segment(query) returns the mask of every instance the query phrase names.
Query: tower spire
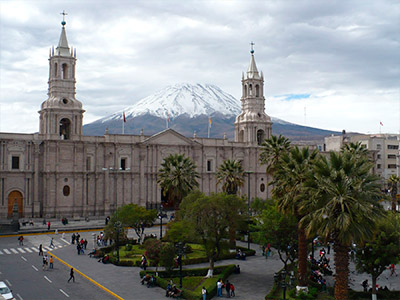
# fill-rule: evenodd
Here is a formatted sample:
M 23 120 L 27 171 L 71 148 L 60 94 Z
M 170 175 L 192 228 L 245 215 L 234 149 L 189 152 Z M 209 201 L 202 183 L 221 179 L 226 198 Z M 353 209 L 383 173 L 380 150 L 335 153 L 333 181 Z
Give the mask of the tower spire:
M 63 21 L 61 22 L 62 28 L 62 29 L 58 45 L 56 49 L 56 54 L 62 56 L 68 56 L 70 53 L 70 48 L 69 48 L 67 39 L 66 35 L 65 26 L 66 24 L 65 17 L 67 14 L 63 9 L 63 12 L 59 14 L 63 15 Z
M 256 44 L 253 42 L 250 43 L 251 48 L 250 52 L 251 54 L 251 58 L 249 67 L 247 73 L 247 78 L 253 78 L 258 79 L 260 78 L 256 65 L 254 57 L 254 51 L 255 53 L 253 46 Z

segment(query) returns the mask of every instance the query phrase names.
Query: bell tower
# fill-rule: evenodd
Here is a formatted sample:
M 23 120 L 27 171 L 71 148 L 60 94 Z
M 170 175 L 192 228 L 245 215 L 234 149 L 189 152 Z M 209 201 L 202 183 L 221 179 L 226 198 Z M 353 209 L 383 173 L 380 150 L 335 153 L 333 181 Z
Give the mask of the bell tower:
M 76 49 L 69 48 L 66 34 L 65 25 L 66 25 L 65 18 L 66 12 L 62 12 L 63 17 L 61 34 L 57 48 L 50 49 L 49 64 L 48 99 L 42 103 L 40 113 L 40 125 L 39 134 L 44 136 L 45 139 L 75 140 L 80 139 L 82 132 L 84 110 L 82 108 L 82 103 L 75 98 L 76 90 L 76 80 L 75 76 L 76 58 Z
M 250 51 L 251 55 L 250 64 L 248 69 L 246 75 L 242 73 L 242 94 L 241 101 L 242 113 L 236 118 L 235 125 L 235 142 L 243 142 L 254 145 L 259 145 L 266 139 L 271 137 L 272 131 L 272 124 L 271 119 L 265 112 L 264 83 L 263 74 L 260 75 L 257 69 L 254 57 L 254 50 L 253 48 L 254 44 L 252 41 Z

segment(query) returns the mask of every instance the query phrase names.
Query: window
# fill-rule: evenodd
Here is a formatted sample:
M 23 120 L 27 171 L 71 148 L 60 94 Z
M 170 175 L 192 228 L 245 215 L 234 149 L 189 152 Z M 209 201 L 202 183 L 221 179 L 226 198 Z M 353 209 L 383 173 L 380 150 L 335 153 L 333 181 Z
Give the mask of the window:
M 70 194 L 70 187 L 67 185 L 66 184 L 63 188 L 63 195 L 65 196 L 69 196 Z
M 61 139 L 67 140 L 70 139 L 71 123 L 71 122 L 69 119 L 65 118 L 62 119 L 61 120 L 59 126 L 60 135 Z
M 68 77 L 68 66 L 67 64 L 63 64 L 62 67 L 62 79 L 67 79 Z
M 380 150 L 381 148 L 381 144 L 377 144 L 376 146 L 377 150 Z
M 381 169 L 381 164 L 377 164 L 377 169 Z
M 387 145 L 387 149 L 395 150 L 399 149 L 399 146 L 397 145 Z
M 396 164 L 388 164 L 388 169 L 396 169 Z
M 86 171 L 92 171 L 92 159 L 89 155 L 86 159 Z
M 387 158 L 390 159 L 396 159 L 396 155 L 394 154 L 389 154 Z
M 126 165 L 127 159 L 125 158 L 121 158 L 120 163 L 120 170 L 126 170 Z
M 265 185 L 263 182 L 260 186 L 260 191 L 263 192 L 265 191 Z
M 381 159 L 381 154 L 378 154 L 377 157 L 377 159 Z
M 212 166 L 213 168 L 212 161 L 210 158 L 208 161 L 207 159 L 207 172 L 212 172 L 213 171 Z
M 257 131 L 257 144 L 260 145 L 261 145 L 264 140 L 264 131 L 260 129 L 260 130 Z
M 255 86 L 256 92 L 256 97 L 259 97 L 260 96 L 259 89 L 259 85 L 257 85 Z
M 19 170 L 20 168 L 20 160 L 19 156 L 12 156 L 12 169 L 15 170 Z

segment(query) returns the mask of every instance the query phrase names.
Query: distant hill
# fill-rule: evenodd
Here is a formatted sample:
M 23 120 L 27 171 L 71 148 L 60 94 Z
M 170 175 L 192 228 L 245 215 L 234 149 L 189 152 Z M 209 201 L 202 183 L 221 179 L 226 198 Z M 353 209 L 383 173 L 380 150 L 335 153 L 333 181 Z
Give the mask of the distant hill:
M 152 135 L 165 129 L 169 118 L 169 127 L 186 136 L 191 137 L 196 133 L 198 137 L 207 137 L 210 116 L 212 123 L 210 137 L 215 138 L 222 138 L 226 134 L 231 140 L 234 136 L 234 120 L 241 110 L 240 102 L 216 86 L 207 84 L 199 84 L 193 85 L 185 83 L 167 87 L 122 110 L 83 126 L 84 135 L 100 136 L 104 134 L 107 127 L 110 134 L 117 134 L 122 133 L 123 114 L 125 113 L 126 120 L 125 127 L 125 134 L 132 134 L 139 135 L 142 128 L 145 135 Z M 272 117 L 273 125 L 273 135 L 281 134 L 295 141 L 302 140 L 322 140 L 325 136 L 333 134 L 340 134 L 340 132 L 331 131 L 294 124 Z

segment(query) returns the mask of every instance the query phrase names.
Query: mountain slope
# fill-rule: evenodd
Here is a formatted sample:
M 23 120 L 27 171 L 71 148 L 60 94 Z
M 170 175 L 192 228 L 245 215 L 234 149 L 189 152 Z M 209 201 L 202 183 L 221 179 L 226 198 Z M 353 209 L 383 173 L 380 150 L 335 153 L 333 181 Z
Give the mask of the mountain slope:
M 231 95 L 226 93 L 216 86 L 208 84 L 199 84 L 193 85 L 185 83 L 167 87 L 141 100 L 135 104 L 115 113 L 100 119 L 83 127 L 83 134 L 88 135 L 103 135 L 107 127 L 110 134 L 118 134 L 122 133 L 123 112 L 126 118 L 125 129 L 125 134 L 139 134 L 142 128 L 145 135 L 152 135 L 165 129 L 167 125 L 167 118 L 169 127 L 188 137 L 193 136 L 195 131 L 198 137 L 207 137 L 210 116 L 212 123 L 209 137 L 221 138 L 226 134 L 228 138 L 232 139 L 234 135 L 234 120 L 241 110 L 240 102 Z M 321 139 L 325 136 L 336 132 L 293 124 L 273 117 L 273 135 L 282 134 L 293 140 L 310 140 Z

